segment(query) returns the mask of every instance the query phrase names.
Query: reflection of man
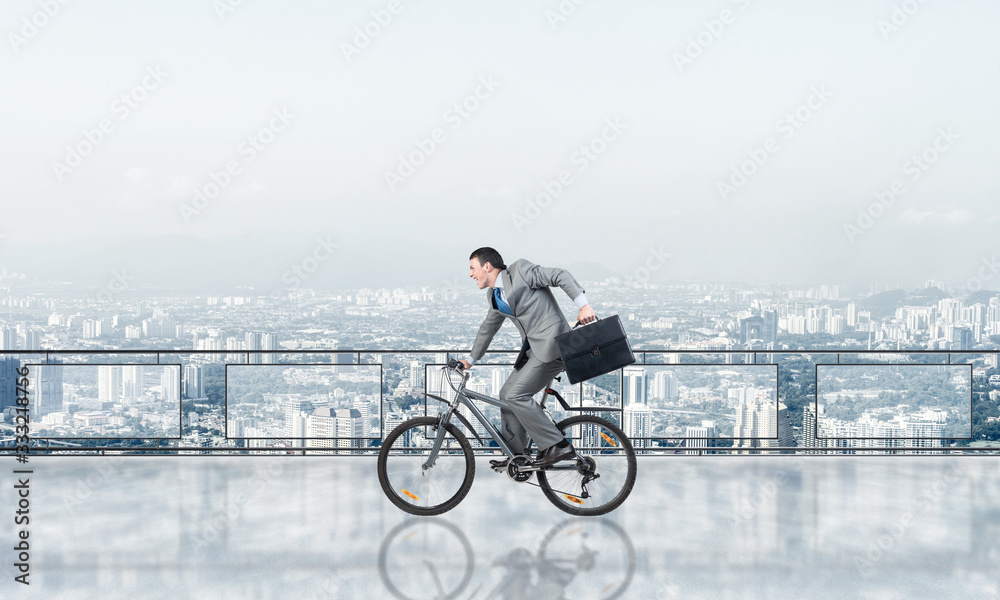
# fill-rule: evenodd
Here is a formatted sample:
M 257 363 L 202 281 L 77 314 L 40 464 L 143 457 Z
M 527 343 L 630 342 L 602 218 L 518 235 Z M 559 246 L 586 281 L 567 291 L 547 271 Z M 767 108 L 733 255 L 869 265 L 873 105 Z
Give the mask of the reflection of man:
M 501 411 L 501 433 L 514 453 L 521 453 L 526 446 L 526 430 L 542 452 L 533 465 L 547 466 L 576 456 L 573 448 L 533 399 L 564 367 L 554 338 L 570 329 L 549 286 L 558 286 L 571 298 L 580 310 L 576 320 L 586 324 L 597 319 L 586 299 L 582 286 L 564 269 L 542 267 L 521 259 L 506 267 L 498 251 L 485 246 L 476 250 L 470 255 L 470 275 L 481 289 L 490 288 L 487 297 L 490 307 L 477 335 L 469 359 L 461 361 L 467 369 L 483 356 L 494 336 L 506 318 L 512 321 L 521 334 L 522 348 L 514 365 L 515 369 L 500 391 L 500 398 L 511 407 Z M 495 462 L 495 466 L 503 466 L 506 461 Z

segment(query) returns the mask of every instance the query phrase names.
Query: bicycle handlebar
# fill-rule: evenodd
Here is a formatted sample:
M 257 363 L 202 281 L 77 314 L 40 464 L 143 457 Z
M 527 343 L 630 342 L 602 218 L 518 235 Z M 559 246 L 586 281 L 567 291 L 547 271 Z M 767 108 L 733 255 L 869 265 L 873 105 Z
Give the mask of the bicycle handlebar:
M 461 361 L 454 359 L 449 359 L 447 363 L 447 367 L 461 371 L 464 369 L 464 365 Z

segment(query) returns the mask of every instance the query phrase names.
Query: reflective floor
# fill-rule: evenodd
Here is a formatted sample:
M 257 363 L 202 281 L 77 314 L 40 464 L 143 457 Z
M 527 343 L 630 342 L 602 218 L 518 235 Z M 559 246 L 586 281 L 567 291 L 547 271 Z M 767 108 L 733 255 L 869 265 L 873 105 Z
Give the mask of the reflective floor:
M 479 463 L 472 491 L 459 507 L 443 516 L 414 519 L 396 509 L 382 496 L 372 457 L 66 457 L 33 459 L 30 499 L 30 587 L 15 582 L 15 478 L 9 471 L 4 482 L 0 542 L 5 547 L 0 598 L 276 598 L 301 600 L 345 598 L 829 598 L 1000 597 L 1000 457 L 900 457 L 702 456 L 640 457 L 638 480 L 630 500 L 605 518 L 572 518 L 551 506 L 536 487 L 514 483 Z

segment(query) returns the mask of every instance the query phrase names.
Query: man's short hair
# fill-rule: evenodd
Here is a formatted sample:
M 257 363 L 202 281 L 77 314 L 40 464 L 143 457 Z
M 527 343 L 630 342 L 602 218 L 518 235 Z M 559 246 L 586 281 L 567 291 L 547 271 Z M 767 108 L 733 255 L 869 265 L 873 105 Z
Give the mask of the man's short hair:
M 482 266 L 489 262 L 496 270 L 503 270 L 507 268 L 500 254 L 494 249 L 490 247 L 484 247 L 476 249 L 470 256 L 469 259 L 477 258 Z

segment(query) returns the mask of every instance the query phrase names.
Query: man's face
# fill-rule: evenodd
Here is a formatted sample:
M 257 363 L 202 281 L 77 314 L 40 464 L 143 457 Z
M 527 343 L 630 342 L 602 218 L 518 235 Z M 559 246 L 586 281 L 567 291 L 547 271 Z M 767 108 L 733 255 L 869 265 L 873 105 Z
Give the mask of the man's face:
M 484 289 L 489 286 L 489 277 L 492 270 L 492 265 L 488 262 L 486 267 L 480 264 L 478 257 L 470 258 L 470 277 L 474 279 L 480 289 Z

